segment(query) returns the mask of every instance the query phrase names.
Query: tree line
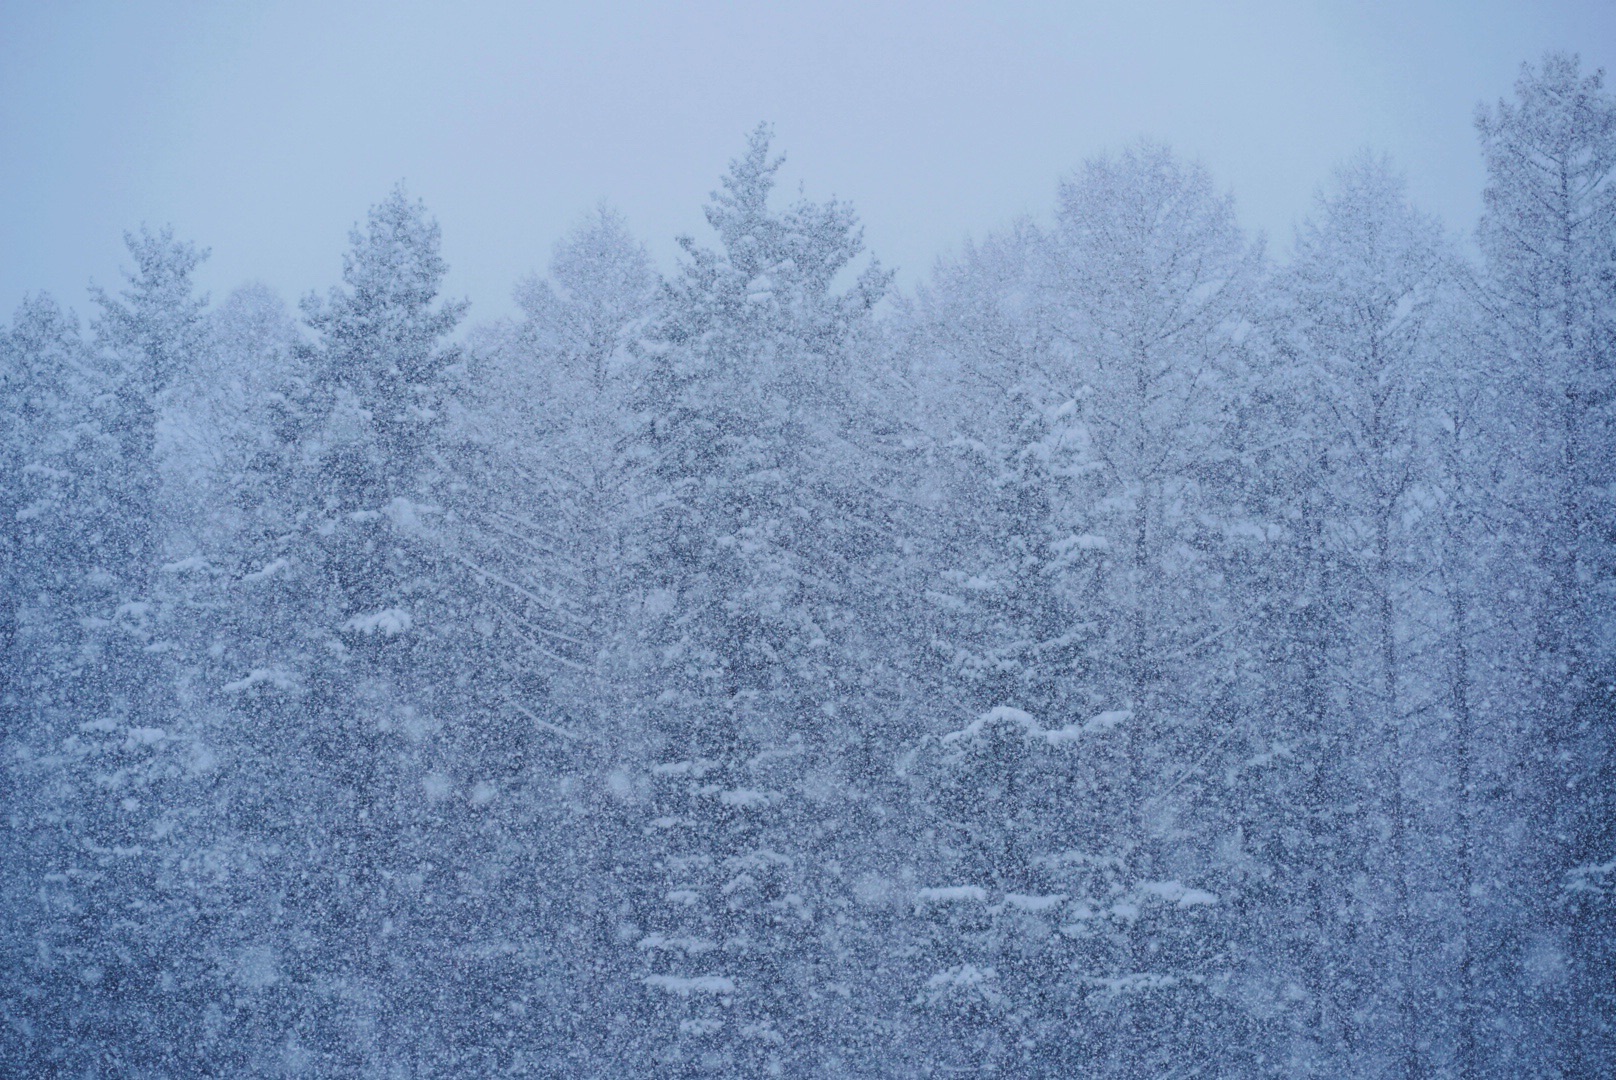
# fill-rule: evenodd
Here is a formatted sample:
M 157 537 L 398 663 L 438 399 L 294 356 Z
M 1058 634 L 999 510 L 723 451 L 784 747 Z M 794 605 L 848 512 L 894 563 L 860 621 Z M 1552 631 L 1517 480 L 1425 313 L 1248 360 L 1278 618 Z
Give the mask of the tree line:
M 775 200 L 770 130 L 753 131 L 666 279 L 612 210 L 592 213 L 515 292 L 522 316 L 463 329 L 467 305 L 443 299 L 439 227 L 399 188 L 352 231 L 339 285 L 291 310 L 262 285 L 211 304 L 192 283 L 206 252 L 165 230 L 130 233 L 125 287 L 92 291 L 89 328 L 47 295 L 25 299 L 0 338 L 0 704 L 4 718 L 0 1059 L 19 1075 L 1048 1076 L 1605 1076 L 1616 1060 L 1616 99 L 1571 56 L 1550 53 L 1475 122 L 1488 178 L 1474 258 L 1442 222 L 1412 206 L 1396 168 L 1366 153 L 1341 166 L 1279 260 L 1248 234 L 1206 170 L 1151 142 L 1088 161 L 1060 182 L 1053 211 L 970 243 L 909 296 L 868 256 L 846 203 Z

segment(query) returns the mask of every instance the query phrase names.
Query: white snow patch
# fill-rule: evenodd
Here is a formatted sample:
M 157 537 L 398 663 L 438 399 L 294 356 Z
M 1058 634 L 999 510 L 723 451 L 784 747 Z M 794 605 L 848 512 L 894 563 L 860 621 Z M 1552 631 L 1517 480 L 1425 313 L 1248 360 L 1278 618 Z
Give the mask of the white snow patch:
M 243 678 L 224 685 L 220 689 L 225 693 L 240 693 L 259 685 L 266 684 L 275 689 L 288 690 L 295 688 L 296 683 L 290 674 L 279 668 L 258 668 L 252 670 Z
M 754 303 L 766 302 L 773 297 L 775 287 L 773 281 L 767 273 L 760 273 L 747 284 L 747 301 Z
M 636 794 L 636 787 L 632 773 L 625 767 L 618 767 L 608 774 L 605 783 L 606 789 L 610 795 L 619 800 L 631 800 Z
M 943 735 L 940 741 L 945 744 L 978 737 L 991 724 L 1008 724 L 1022 728 L 1029 735 L 1034 737 L 1044 734 L 1043 730 L 1031 715 L 1022 710 L 1007 706 L 998 706 L 977 718 L 963 729 Z
M 1180 907 L 1217 904 L 1218 899 L 1215 894 L 1199 889 L 1188 887 L 1173 879 L 1172 881 L 1148 882 L 1140 886 L 1141 890 Z
M 644 978 L 643 983 L 648 987 L 659 989 L 685 998 L 693 994 L 722 994 L 733 993 L 735 988 L 734 981 L 726 976 L 712 975 L 689 977 L 666 975 L 651 975 Z
M 745 1025 L 740 1029 L 743 1037 L 754 1039 L 774 1045 L 784 1045 L 785 1037 L 776 1029 L 771 1021 L 762 1021 Z
M 1570 892 L 1580 892 L 1602 895 L 1610 891 L 1613 884 L 1616 884 L 1616 859 L 1603 863 L 1590 863 L 1576 866 L 1566 874 L 1567 879 L 1566 890 Z
M 1132 718 L 1132 711 L 1127 709 L 1102 712 L 1089 719 L 1083 726 L 1084 731 L 1088 733 L 1094 733 L 1112 730 Z
M 1043 738 L 1049 745 L 1054 746 L 1075 742 L 1083 738 L 1086 733 L 1084 725 L 1078 724 L 1072 724 L 1058 729 L 1054 729 L 1043 732 Z
M 1062 927 L 1062 932 L 1070 936 L 1086 935 L 1090 930 L 1083 924 L 1093 919 L 1099 915 L 1098 910 L 1087 901 L 1077 901 L 1068 907 L 1067 916 L 1076 922 Z
M 744 809 L 768 804 L 768 796 L 763 792 L 747 789 L 738 789 L 731 791 L 724 791 L 719 794 L 719 799 L 724 805 Z
M 269 579 L 289 567 L 291 562 L 284 558 L 277 558 L 258 569 L 243 576 L 240 581 L 247 582 L 252 582 Z
M 662 776 L 677 776 L 688 775 L 698 779 L 716 767 L 717 763 L 706 759 L 694 759 L 656 764 L 651 767 L 652 774 Z
M 637 944 L 637 948 L 648 950 L 673 950 L 682 952 L 686 955 L 697 955 L 717 948 L 716 943 L 689 936 L 679 937 L 670 937 L 657 933 L 652 933 L 641 939 Z
M 998 973 L 993 967 L 963 964 L 931 976 L 926 980 L 923 1000 L 933 1004 L 945 998 L 973 998 L 982 1000 L 990 1004 L 998 1004 L 1003 996 L 992 987 Z
M 971 885 L 942 887 L 928 887 L 919 889 L 916 894 L 918 900 L 922 902 L 941 903 L 981 903 L 986 901 L 987 893 L 982 887 Z
M 720 888 L 720 895 L 727 896 L 739 889 L 749 886 L 755 886 L 757 881 L 748 874 L 743 873 L 738 875 Z
M 1002 724 L 1020 728 L 1027 738 L 1043 741 L 1052 746 L 1075 742 L 1085 737 L 1114 729 L 1132 717 L 1132 711 L 1127 709 L 1102 712 L 1081 723 L 1070 724 L 1058 729 L 1046 730 L 1029 714 L 1022 710 L 1007 706 L 999 706 L 982 715 L 960 730 L 943 735 L 939 741 L 945 744 L 977 738 L 991 725 Z
M 412 624 L 412 618 L 408 611 L 398 608 L 389 608 L 372 614 L 352 617 L 344 624 L 344 628 L 366 634 L 380 633 L 385 636 L 395 636 L 408 630 Z
M 407 533 L 419 532 L 421 526 L 420 514 L 436 509 L 415 503 L 407 498 L 400 496 L 394 498 L 383 508 L 382 512 L 397 530 Z
M 982 984 L 996 978 L 996 970 L 991 967 L 979 967 L 969 964 L 965 964 L 934 975 L 928 978 L 926 984 L 928 988 L 937 988 L 951 986 L 973 986 Z
M 793 865 L 793 859 L 769 849 L 763 849 L 745 855 L 728 857 L 724 863 L 725 868 L 736 871 L 769 869 L 775 867 L 788 867 Z
M 1053 546 L 1058 555 L 1065 555 L 1074 550 L 1107 550 L 1111 546 L 1108 538 L 1095 534 L 1082 534 L 1058 540 Z
M 1037 912 L 1049 910 L 1063 903 L 1067 898 L 1066 894 L 1057 894 L 1042 896 L 1015 894 L 1006 894 L 1004 901 L 1006 906 L 1025 912 Z
M 1096 855 L 1077 850 L 1069 850 L 1035 858 L 1034 862 L 1042 864 L 1054 869 L 1075 866 L 1081 866 L 1096 869 L 1122 869 L 1123 863 L 1119 857 L 1110 855 Z

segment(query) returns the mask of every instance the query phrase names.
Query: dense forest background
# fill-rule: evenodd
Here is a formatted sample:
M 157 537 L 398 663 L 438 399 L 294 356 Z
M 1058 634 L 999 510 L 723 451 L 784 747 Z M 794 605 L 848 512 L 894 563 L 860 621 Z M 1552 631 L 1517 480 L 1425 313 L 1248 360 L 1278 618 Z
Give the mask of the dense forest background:
M 706 208 L 712 231 L 665 281 L 614 213 L 602 208 L 556 246 L 548 275 L 518 285 L 521 319 L 467 327 L 465 304 L 442 299 L 438 226 L 397 189 L 351 235 L 338 286 L 292 310 L 261 285 L 210 304 L 191 284 L 204 251 L 164 230 L 129 234 L 125 287 L 93 293 L 89 327 L 46 295 L 26 300 L 0 338 L 0 624 L 4 831 L 0 833 L 0 1074 L 23 1077 L 261 1075 L 454 1076 L 1602 1077 L 1616 1066 L 1616 99 L 1571 56 L 1526 67 L 1512 97 L 1477 112 L 1488 183 L 1474 250 L 1409 202 L 1395 167 L 1367 153 L 1340 168 L 1280 262 L 1240 230 L 1232 201 L 1201 168 L 1149 142 L 1086 163 L 1060 182 L 1053 214 L 980 239 L 910 296 L 894 292 L 843 202 L 775 201 L 769 129 L 754 131 Z

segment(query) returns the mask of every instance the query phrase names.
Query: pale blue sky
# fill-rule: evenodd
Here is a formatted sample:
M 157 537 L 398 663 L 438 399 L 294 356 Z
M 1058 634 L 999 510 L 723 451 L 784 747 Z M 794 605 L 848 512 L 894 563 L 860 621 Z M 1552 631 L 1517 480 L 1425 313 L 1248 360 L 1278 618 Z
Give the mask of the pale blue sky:
M 401 177 L 441 219 L 453 293 L 473 298 L 473 318 L 508 312 L 515 279 L 546 264 L 552 243 L 601 198 L 620 208 L 666 269 L 673 263 L 675 233 L 701 232 L 703 199 L 758 119 L 774 123 L 791 187 L 851 199 L 862 215 L 869 245 L 910 284 L 968 233 L 980 234 L 1023 212 L 1047 213 L 1058 177 L 1087 157 L 1145 135 L 1200 159 L 1236 194 L 1244 219 L 1283 252 L 1293 223 L 1335 164 L 1363 146 L 1388 152 L 1407 170 L 1416 200 L 1467 234 L 1479 210 L 1481 177 L 1471 122 L 1476 102 L 1508 94 L 1520 63 L 1554 47 L 1581 51 L 1586 66 L 1616 67 L 1616 4 L 1606 0 L 1331 2 L 1010 3 L 882 2 L 754 3 L 241 3 L 0 0 L 0 318 L 27 292 L 46 288 L 82 310 L 87 280 L 115 283 L 124 228 L 165 222 L 214 252 L 201 277 L 216 298 L 246 279 L 265 280 L 291 299 L 337 280 L 347 229 Z

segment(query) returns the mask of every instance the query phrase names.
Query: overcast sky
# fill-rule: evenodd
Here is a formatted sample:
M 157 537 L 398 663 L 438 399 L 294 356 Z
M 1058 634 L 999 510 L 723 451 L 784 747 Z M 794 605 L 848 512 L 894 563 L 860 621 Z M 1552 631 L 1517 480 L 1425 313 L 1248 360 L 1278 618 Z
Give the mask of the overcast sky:
M 290 299 L 337 281 L 348 228 L 400 178 L 441 220 L 452 293 L 473 299 L 473 317 L 508 313 L 513 282 L 546 264 L 552 243 L 602 198 L 619 208 L 667 270 L 680 232 L 703 234 L 702 203 L 757 121 L 773 122 L 790 189 L 851 200 L 862 216 L 868 245 L 910 285 L 966 235 L 983 233 L 1021 213 L 1047 214 L 1058 178 L 1086 158 L 1148 135 L 1205 162 L 1279 254 L 1330 168 L 1362 146 L 1387 152 L 1407 171 L 1416 201 L 1468 235 L 1479 209 L 1482 177 L 1471 123 L 1476 103 L 1509 94 L 1520 63 L 1554 47 L 1581 51 L 1586 67 L 1616 67 L 1616 4 L 1608 0 L 1485 0 L 992 3 L 635 3 L 201 3 L 0 0 L 0 317 L 40 288 L 83 310 L 87 281 L 117 284 L 123 229 L 167 223 L 213 252 L 200 277 L 216 298 L 247 279 L 265 280 Z

